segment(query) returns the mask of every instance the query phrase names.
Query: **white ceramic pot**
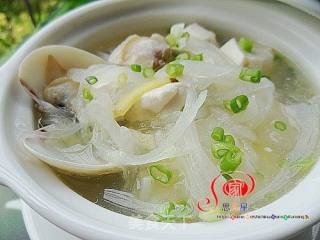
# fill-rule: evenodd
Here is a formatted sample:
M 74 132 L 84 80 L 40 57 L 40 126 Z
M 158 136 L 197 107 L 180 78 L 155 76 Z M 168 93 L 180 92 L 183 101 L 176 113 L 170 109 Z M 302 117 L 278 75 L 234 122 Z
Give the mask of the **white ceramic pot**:
M 24 56 L 37 47 L 48 44 L 66 44 L 73 45 L 86 49 L 97 49 L 101 46 L 117 41 L 131 33 L 148 33 L 166 30 L 174 22 L 198 22 L 219 32 L 223 31 L 236 35 L 244 35 L 276 48 L 296 62 L 305 72 L 310 80 L 315 82 L 317 89 L 320 84 L 320 21 L 300 11 L 279 3 L 268 1 L 232 0 L 199 0 L 125 1 L 105 0 L 90 4 L 76 10 L 49 24 L 30 38 L 0 70 L 1 83 L 0 92 L 0 182 L 12 188 L 31 207 L 54 224 L 83 239 L 160 239 L 203 239 L 280 239 L 296 233 L 320 220 L 320 199 L 319 182 L 320 163 L 319 161 L 309 174 L 290 192 L 276 201 L 254 212 L 258 214 L 289 214 L 308 215 L 312 218 L 307 221 L 287 220 L 289 221 L 257 220 L 236 221 L 228 220 L 216 223 L 197 223 L 185 225 L 181 224 L 152 223 L 144 220 L 138 220 L 106 210 L 84 199 L 64 185 L 46 165 L 21 151 L 19 143 L 19 128 L 33 128 L 33 118 L 31 109 L 32 101 L 20 86 L 17 77 L 17 69 Z

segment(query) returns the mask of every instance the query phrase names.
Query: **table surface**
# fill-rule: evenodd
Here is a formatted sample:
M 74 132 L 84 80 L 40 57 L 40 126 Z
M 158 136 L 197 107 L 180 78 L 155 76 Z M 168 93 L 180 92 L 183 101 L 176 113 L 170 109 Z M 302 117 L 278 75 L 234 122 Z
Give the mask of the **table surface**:
M 10 189 L 6 187 L 0 186 L 0 240 L 29 240 L 28 234 L 24 225 L 24 223 L 22 217 L 21 211 L 9 207 L 7 203 L 18 198 Z

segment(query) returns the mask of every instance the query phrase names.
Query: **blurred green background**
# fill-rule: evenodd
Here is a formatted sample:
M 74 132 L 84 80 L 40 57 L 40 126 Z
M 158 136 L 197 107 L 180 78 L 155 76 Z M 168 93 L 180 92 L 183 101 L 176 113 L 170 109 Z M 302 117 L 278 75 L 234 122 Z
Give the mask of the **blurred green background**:
M 17 48 L 29 37 L 36 31 L 50 21 L 62 15 L 68 11 L 79 6 L 92 1 L 92 0 L 20 0 L 0 0 L 0 66 L 4 63 Z M 18 197 L 9 189 L 0 185 L 0 240 L 29 240 L 22 218 L 20 211 L 11 206 Z
M 18 0 L 0 0 L 0 66 L 8 58 L 17 47 L 27 39 L 30 35 L 48 22 L 65 13 L 70 10 L 93 0 Z

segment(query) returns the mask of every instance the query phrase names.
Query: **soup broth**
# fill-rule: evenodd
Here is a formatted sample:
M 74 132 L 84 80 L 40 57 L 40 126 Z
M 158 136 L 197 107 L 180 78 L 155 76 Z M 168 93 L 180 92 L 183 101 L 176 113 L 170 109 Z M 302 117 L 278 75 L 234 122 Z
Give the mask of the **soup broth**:
M 37 104 L 34 109 L 36 134 L 24 140 L 27 148 L 39 158 L 50 165 L 60 179 L 71 189 L 94 204 L 125 215 L 162 222 L 211 222 L 222 220 L 222 216 L 239 215 L 265 206 L 291 190 L 308 173 L 318 156 L 319 118 L 318 94 L 301 69 L 278 51 L 253 40 L 242 37 L 234 38 L 229 34 L 220 33 L 216 35 L 197 24 L 174 24 L 166 35 L 153 34 L 150 38 L 131 35 L 114 48 L 109 49 L 99 46 L 91 50 L 93 54 L 66 47 L 47 49 L 46 76 L 54 76 L 42 89 L 41 97 L 35 94 L 34 87 L 22 76 L 22 84 L 31 94 Z M 74 55 L 78 54 L 80 65 L 65 69 L 63 64 L 69 51 Z M 63 53 L 59 59 L 59 51 Z
M 139 180 L 137 180 L 139 173 L 146 171 L 147 166 L 141 167 L 133 167 L 125 169 L 124 172 L 95 176 L 86 176 L 72 175 L 69 173 L 64 173 L 55 169 L 56 174 L 66 185 L 83 197 L 92 202 L 104 208 L 123 214 L 130 216 L 143 217 L 148 217 L 133 213 L 121 207 L 116 206 L 107 202 L 104 198 L 104 189 L 115 189 L 128 192 L 136 193 Z M 276 95 L 280 102 L 287 104 L 293 104 L 301 102 L 305 102 L 317 95 L 314 89 L 301 70 L 294 63 L 277 51 L 276 53 L 274 69 L 270 76 L 270 78 L 276 87 Z M 312 159 L 309 163 L 300 166 L 300 170 L 293 178 L 277 191 L 267 193 L 260 201 L 249 207 L 247 211 L 252 211 L 262 207 L 276 200 L 289 191 L 298 184 L 301 179 L 306 175 L 313 165 Z M 259 153 L 264 156 L 265 161 L 261 163 L 268 173 L 268 176 L 260 174 L 256 175 L 257 188 L 265 188 L 279 172 L 279 156 L 275 157 L 263 150 Z M 150 193 L 146 192 L 144 196 L 138 195 L 138 197 L 151 202 L 162 203 L 187 198 L 188 196 L 186 187 L 182 184 L 178 185 L 176 189 L 172 189 L 168 193 L 165 188 L 158 183 L 162 195 L 160 202 L 157 194 Z M 259 146 L 259 140 L 255 145 L 256 148 L 263 149 L 265 145 Z M 198 218 L 194 218 L 193 222 L 202 221 Z M 317 154 L 316 152 L 313 159 L 316 159 Z

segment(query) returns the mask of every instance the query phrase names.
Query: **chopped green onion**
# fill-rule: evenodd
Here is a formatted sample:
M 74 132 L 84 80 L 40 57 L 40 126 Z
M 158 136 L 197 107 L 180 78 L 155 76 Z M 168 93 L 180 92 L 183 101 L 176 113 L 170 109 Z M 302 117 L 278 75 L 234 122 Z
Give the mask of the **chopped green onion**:
M 178 207 L 182 206 L 183 207 L 182 211 L 183 210 L 186 208 L 192 208 L 192 206 L 185 200 L 178 200 L 176 203 Z
M 239 42 L 238 43 L 241 49 L 244 50 L 244 51 L 249 53 L 252 52 L 253 45 L 253 41 L 249 39 L 245 38 L 240 38 Z
M 227 143 L 228 144 L 235 145 L 235 140 L 233 136 L 231 135 L 224 135 L 224 129 L 220 127 L 215 127 L 212 132 L 211 134 L 211 138 L 216 141 L 221 142 Z
M 153 76 L 155 73 L 153 69 L 151 68 L 144 68 L 142 73 L 145 78 L 149 78 Z
M 249 103 L 249 100 L 247 96 L 245 95 L 240 95 L 234 98 L 230 101 L 230 107 L 233 113 L 238 113 L 243 111 L 246 110 L 247 107 Z
M 165 209 L 165 213 L 166 215 L 170 215 L 172 212 L 173 211 L 175 210 L 175 204 L 173 202 L 169 202 L 167 207 Z
M 224 129 L 220 127 L 215 127 L 211 135 L 212 138 L 218 142 L 211 145 L 211 152 L 214 158 L 219 159 L 221 159 L 220 164 L 220 168 L 223 173 L 226 172 L 233 172 L 241 163 L 242 153 L 240 149 L 236 146 L 235 145 L 235 140 L 233 136 L 231 135 L 224 135 Z
M 242 154 L 241 152 L 234 152 L 230 151 L 225 154 L 220 163 L 220 170 L 227 173 L 231 173 L 235 171 L 240 164 L 241 164 Z
M 232 101 L 228 100 L 224 100 L 223 103 L 224 107 L 229 111 L 232 112 L 232 110 L 230 106 L 230 102 Z
M 89 101 L 93 100 L 93 96 L 91 92 L 89 87 L 88 86 L 84 86 L 83 91 L 82 89 L 83 98 L 88 101 Z
M 192 218 L 192 213 L 194 210 L 193 206 L 188 202 L 184 200 L 180 200 L 175 203 L 173 202 L 169 202 L 164 204 L 163 210 L 159 213 L 154 213 L 154 215 L 158 217 L 159 221 L 164 222 L 179 222 L 187 220 Z
M 211 150 L 213 157 L 217 159 L 221 159 L 229 150 L 229 148 L 228 147 L 224 145 L 220 146 L 216 144 L 213 144 L 211 148 Z
M 95 84 L 98 80 L 96 76 L 88 76 L 84 79 L 91 85 Z
M 212 132 L 211 134 L 211 138 L 215 140 L 216 141 L 223 141 L 224 139 L 224 129 L 220 127 L 215 127 Z
M 172 47 L 176 47 L 178 43 L 177 39 L 174 35 L 170 34 L 169 33 L 166 37 L 166 40 L 169 46 Z
M 187 32 L 184 32 L 181 34 L 181 38 L 187 38 L 187 40 L 190 36 L 191 35 Z
M 216 155 L 218 159 L 220 159 L 230 150 L 224 149 L 219 149 L 216 151 Z
M 131 66 L 131 70 L 135 72 L 141 72 L 142 68 L 141 65 L 136 64 L 132 64 Z
M 169 182 L 172 177 L 172 173 L 171 171 L 167 169 L 163 166 L 159 164 L 155 165 L 153 165 L 149 167 L 149 172 L 150 174 L 153 178 L 155 180 L 165 184 L 169 183 Z
M 244 81 L 246 81 L 254 83 L 259 83 L 261 79 L 263 76 L 261 71 L 257 69 L 242 68 L 240 74 L 239 73 L 239 78 Z
M 168 64 L 166 68 L 166 72 L 169 76 L 174 77 L 178 77 L 182 75 L 184 70 L 184 66 L 182 64 L 176 63 L 172 63 Z
M 220 159 L 225 156 L 226 153 L 231 152 L 240 152 L 240 149 L 234 145 L 222 142 L 220 142 L 218 143 L 212 144 L 211 149 L 212 154 L 216 159 Z
M 201 53 L 202 54 L 198 54 L 191 56 L 190 60 L 197 61 L 203 61 L 203 54 Z
M 274 124 L 274 126 L 277 130 L 284 131 L 287 129 L 287 126 L 285 122 L 281 121 L 275 121 Z
M 189 54 L 187 53 L 183 53 L 179 54 L 176 58 L 176 60 L 188 60 L 189 58 Z
M 224 100 L 223 103 L 224 107 L 229 111 L 234 113 L 238 113 L 242 111 L 246 110 L 247 107 L 249 103 L 249 101 L 248 97 L 244 95 L 240 95 L 231 100 Z
M 231 135 L 225 135 L 224 138 L 224 142 L 232 145 L 235 145 L 235 140 L 233 136 Z
M 162 222 L 173 222 L 177 219 L 176 218 L 173 213 L 175 209 L 175 204 L 173 202 L 169 202 L 165 204 L 164 208 L 161 213 L 154 213 L 155 216 L 157 216 L 159 221 Z
M 162 222 L 167 222 L 165 223 L 171 222 L 169 223 L 174 222 L 178 222 L 178 218 L 177 220 L 174 216 L 171 216 L 173 215 L 167 216 L 163 213 L 153 213 L 153 215 L 154 215 L 158 218 L 157 221 Z
M 193 211 L 194 210 L 192 205 L 188 202 L 185 200 L 180 200 L 176 202 L 175 212 L 176 212 L 178 216 L 182 217 L 186 217 L 190 215 Z

